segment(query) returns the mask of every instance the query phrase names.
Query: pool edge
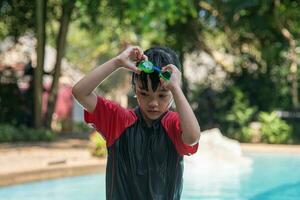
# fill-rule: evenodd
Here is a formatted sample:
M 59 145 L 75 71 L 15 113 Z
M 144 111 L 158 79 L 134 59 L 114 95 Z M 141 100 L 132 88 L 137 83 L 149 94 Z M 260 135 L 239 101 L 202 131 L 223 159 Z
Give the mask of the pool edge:
M 20 184 L 30 182 L 45 180 L 61 178 L 65 177 L 76 176 L 94 173 L 100 172 L 104 172 L 105 170 L 106 164 L 102 162 L 98 164 L 92 164 L 76 166 L 68 166 L 56 167 L 44 169 L 35 170 L 23 172 L 19 172 L 2 175 L 0 175 L 0 187 L 1 187 Z

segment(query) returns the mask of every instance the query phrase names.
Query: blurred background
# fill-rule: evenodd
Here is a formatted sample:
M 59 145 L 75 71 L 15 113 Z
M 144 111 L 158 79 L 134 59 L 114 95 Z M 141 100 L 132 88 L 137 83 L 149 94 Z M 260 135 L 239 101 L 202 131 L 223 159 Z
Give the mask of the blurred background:
M 157 45 L 167 45 L 178 53 L 182 66 L 182 88 L 196 115 L 202 130 L 218 130 L 225 136 L 243 143 L 254 143 L 287 144 L 295 146 L 300 143 L 299 65 L 300 61 L 300 2 L 296 0 L 171 0 L 35 0 L 1 0 L 0 9 L 0 143 L 10 144 L 46 141 L 54 142 L 64 138 L 76 138 L 93 141 L 92 154 L 105 157 L 105 141 L 83 122 L 83 109 L 73 98 L 71 92 L 72 87 L 84 74 L 118 54 L 129 45 L 138 45 L 145 49 Z M 97 89 L 98 93 L 117 102 L 125 107 L 135 107 L 136 103 L 130 83 L 130 73 L 121 69 L 108 78 Z M 259 196 L 253 199 L 266 199 Z
M 47 129 L 58 132 L 72 132 L 82 127 L 82 111 L 71 95 L 71 86 L 86 73 L 98 65 L 115 56 L 130 44 L 139 45 L 144 49 L 157 45 L 166 45 L 176 50 L 182 62 L 183 90 L 191 104 L 203 129 L 219 128 L 224 135 L 242 142 L 286 143 L 299 143 L 300 139 L 299 122 L 300 118 L 299 105 L 299 39 L 300 35 L 299 11 L 299 2 L 290 0 L 242 1 L 237 0 L 223 1 L 209 0 L 205 1 L 193 0 L 182 1 L 168 0 L 163 1 L 153 0 L 148 1 L 122 0 L 78 0 L 74 1 L 62 0 L 24 1 L 20 0 L 2 0 L 0 10 L 0 82 L 1 86 L 0 93 L 0 121 L 2 129 L 19 129 L 36 128 Z M 99 92 L 110 97 L 124 106 L 134 106 L 133 96 L 128 79 L 121 70 L 113 75 L 99 87 Z M 0 141 L 8 141 L 23 140 L 22 136 L 12 136 L 1 134 Z
M 174 49 L 178 54 L 182 63 L 183 90 L 190 102 L 203 129 L 219 128 L 224 135 L 242 142 L 286 143 L 298 143 L 300 138 L 299 123 L 300 118 L 299 105 L 299 45 L 300 24 L 299 19 L 299 2 L 286 0 L 248 1 L 233 0 L 229 1 L 199 0 L 178 1 L 170 0 L 161 1 L 155 0 L 146 1 L 124 0 L 78 0 L 74 1 L 62 0 L 24 1 L 20 0 L 2 0 L 0 10 L 1 17 L 0 26 L 0 85 L 0 122 L 3 129 L 12 129 L 43 128 L 58 131 L 73 132 L 82 121 L 81 110 L 71 95 L 71 86 L 86 73 L 98 65 L 115 56 L 130 44 L 139 45 L 144 49 L 157 45 L 166 45 Z M 125 106 L 134 106 L 133 94 L 127 77 L 120 71 L 112 76 L 99 87 L 99 91 Z M 22 140 L 22 135 L 17 138 L 0 134 L 0 141 Z

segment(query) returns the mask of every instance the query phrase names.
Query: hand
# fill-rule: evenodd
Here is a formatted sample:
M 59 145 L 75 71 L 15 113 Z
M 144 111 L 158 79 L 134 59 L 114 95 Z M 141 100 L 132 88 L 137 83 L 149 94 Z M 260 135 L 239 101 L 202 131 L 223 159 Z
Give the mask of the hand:
M 170 80 L 167 81 L 161 78 L 160 80 L 161 84 L 162 87 L 166 89 L 171 90 L 179 86 L 180 88 L 181 78 L 181 73 L 175 65 L 171 64 L 168 65 L 162 68 L 162 72 L 169 71 L 171 72 L 171 75 Z
M 116 57 L 118 64 L 119 67 L 123 67 L 130 70 L 140 74 L 141 70 L 136 67 L 137 63 L 138 62 L 142 60 L 147 60 L 147 56 L 143 54 L 143 50 L 138 46 L 131 46 L 126 49 L 120 54 Z

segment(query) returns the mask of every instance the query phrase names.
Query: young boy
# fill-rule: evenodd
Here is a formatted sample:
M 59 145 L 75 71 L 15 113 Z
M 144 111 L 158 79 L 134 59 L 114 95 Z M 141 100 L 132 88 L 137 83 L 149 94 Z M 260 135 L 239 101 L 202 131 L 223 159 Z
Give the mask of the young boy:
M 81 79 L 73 88 L 73 95 L 85 109 L 84 114 L 85 121 L 92 124 L 106 140 L 108 151 L 108 158 L 106 172 L 106 199 L 131 200 L 152 199 L 159 200 L 172 199 L 179 200 L 182 191 L 183 161 L 183 155 L 191 155 L 197 151 L 200 134 L 200 128 L 196 118 L 180 87 L 180 80 L 181 74 L 176 66 L 180 66 L 177 55 L 170 48 L 160 47 L 149 48 L 144 54 L 140 47 L 135 46 L 128 48 L 119 55 L 98 67 Z M 133 71 L 132 82 L 139 106 L 135 109 L 129 109 L 123 108 L 113 102 L 96 95 L 93 91 L 103 80 L 120 67 L 126 68 Z M 172 72 L 169 80 L 160 79 L 159 72 L 147 73 L 141 71 L 136 66 L 141 60 L 149 60 L 156 66 L 160 67 L 163 72 L 167 70 Z M 177 112 L 168 111 L 174 99 Z

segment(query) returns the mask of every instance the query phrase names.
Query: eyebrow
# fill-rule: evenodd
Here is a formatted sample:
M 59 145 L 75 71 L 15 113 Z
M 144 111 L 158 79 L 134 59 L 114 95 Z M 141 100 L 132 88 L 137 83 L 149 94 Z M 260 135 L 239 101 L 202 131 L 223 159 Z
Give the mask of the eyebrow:
M 137 89 L 145 91 L 148 91 L 145 89 L 142 88 L 144 87 L 138 86 Z
M 138 88 L 136 88 L 143 92 L 150 92 L 148 90 L 141 88 L 143 87 L 138 86 Z M 170 91 L 165 89 L 161 89 L 157 92 L 165 92 L 165 93 Z
M 170 90 L 163 89 L 158 90 L 161 92 L 168 92 Z

